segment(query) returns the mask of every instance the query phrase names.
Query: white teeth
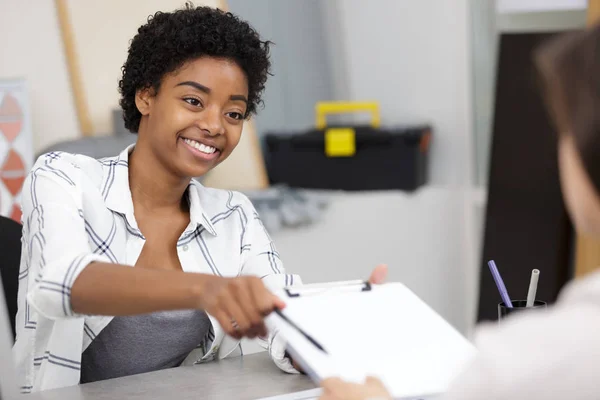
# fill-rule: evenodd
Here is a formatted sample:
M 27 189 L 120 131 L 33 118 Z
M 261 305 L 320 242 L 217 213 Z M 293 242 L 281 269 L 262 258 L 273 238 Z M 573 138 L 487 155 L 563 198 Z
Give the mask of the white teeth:
M 205 153 L 210 154 L 214 153 L 216 150 L 214 147 L 205 145 L 200 143 L 199 150 Z
M 189 145 L 202 152 L 207 154 L 211 154 L 215 152 L 216 150 L 217 149 L 211 146 L 205 145 L 194 140 L 189 139 L 185 138 L 184 141 Z

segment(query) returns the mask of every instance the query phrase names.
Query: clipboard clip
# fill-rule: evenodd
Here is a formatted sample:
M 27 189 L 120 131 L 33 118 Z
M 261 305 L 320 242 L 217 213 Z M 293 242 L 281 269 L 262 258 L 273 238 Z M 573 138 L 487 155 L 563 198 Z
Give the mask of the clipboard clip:
M 298 286 L 293 286 L 284 288 L 285 293 L 291 298 L 303 296 L 319 295 L 325 292 L 338 291 L 356 291 L 363 292 L 372 290 L 372 284 L 368 281 L 356 280 L 354 281 L 347 281 L 327 283 L 317 284 L 309 284 Z

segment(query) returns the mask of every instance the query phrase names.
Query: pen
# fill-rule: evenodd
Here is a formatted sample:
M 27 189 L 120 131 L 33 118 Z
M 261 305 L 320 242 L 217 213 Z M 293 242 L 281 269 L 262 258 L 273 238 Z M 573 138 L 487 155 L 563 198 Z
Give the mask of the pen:
M 507 290 L 501 277 L 494 260 L 490 260 L 488 263 L 491 272 L 500 293 L 500 295 L 506 307 L 513 308 L 513 306 L 509 296 Z
M 276 308 L 274 312 L 290 325 L 297 330 L 308 340 L 320 350 L 327 354 L 327 352 L 322 345 L 302 329 L 298 326 L 285 315 L 281 310 Z
M 526 307 L 532 307 L 534 304 L 537 290 L 538 282 L 540 271 L 537 269 L 533 269 L 531 274 L 531 278 L 527 297 Z

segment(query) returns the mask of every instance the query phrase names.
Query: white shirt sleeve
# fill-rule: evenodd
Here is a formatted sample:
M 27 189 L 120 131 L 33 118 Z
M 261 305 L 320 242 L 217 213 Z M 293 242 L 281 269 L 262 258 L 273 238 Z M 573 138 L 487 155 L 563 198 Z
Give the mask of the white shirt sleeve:
M 302 284 L 300 276 L 293 274 L 287 274 L 284 268 L 279 255 L 271 239 L 250 200 L 246 199 L 248 205 L 247 209 L 251 210 L 243 247 L 247 249 L 243 263 L 242 274 L 247 275 L 254 275 L 260 277 L 263 281 L 266 287 L 273 291 L 279 290 L 283 287 Z M 289 358 L 285 357 L 286 344 L 282 337 L 275 332 L 271 332 L 268 337 L 260 341 L 262 346 L 267 349 L 271 357 L 277 366 L 282 370 L 289 373 L 299 373 L 293 367 Z
M 27 297 L 29 304 L 46 318 L 53 319 L 76 317 L 72 310 L 70 298 L 72 285 L 83 269 L 93 261 L 109 262 L 105 256 L 93 253 L 88 242 L 82 204 L 81 186 L 77 184 L 79 171 L 74 168 L 58 169 L 39 161 L 26 179 L 22 190 L 23 231 L 24 251 L 22 257 L 26 257 L 27 272 L 30 276 Z
M 443 400 L 508 399 L 514 400 L 537 399 L 551 400 L 576 399 L 598 399 L 600 383 L 598 373 L 600 366 L 600 275 L 596 275 L 569 286 L 556 306 L 544 311 L 516 316 L 500 324 L 488 323 L 480 328 L 475 340 L 479 353 L 471 364 L 461 373 L 445 396 Z

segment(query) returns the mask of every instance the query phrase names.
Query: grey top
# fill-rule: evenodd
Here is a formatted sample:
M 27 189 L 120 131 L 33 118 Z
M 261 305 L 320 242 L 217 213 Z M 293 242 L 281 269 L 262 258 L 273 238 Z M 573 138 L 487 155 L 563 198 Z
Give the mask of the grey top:
M 124 317 L 115 317 L 98 335 L 83 353 L 81 365 L 81 383 L 85 383 L 131 375 L 179 366 L 191 351 L 195 349 L 204 339 L 211 328 L 211 324 L 205 312 L 197 310 L 172 311 Z

